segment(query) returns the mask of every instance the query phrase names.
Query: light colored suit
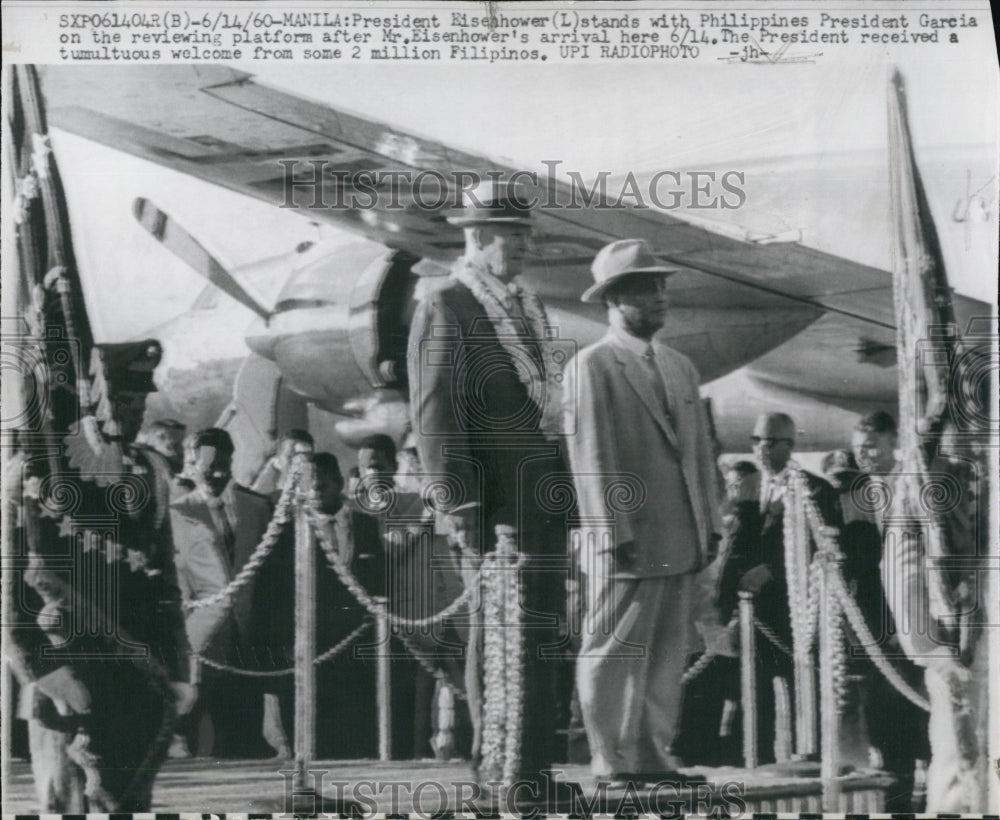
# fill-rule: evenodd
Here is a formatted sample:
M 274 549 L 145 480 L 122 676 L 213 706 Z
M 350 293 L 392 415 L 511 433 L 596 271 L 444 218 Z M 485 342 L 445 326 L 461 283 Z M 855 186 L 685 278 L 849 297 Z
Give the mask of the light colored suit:
M 179 585 L 185 600 L 196 600 L 210 597 L 227 586 L 242 568 L 258 544 L 270 520 L 272 509 L 267 499 L 232 482 L 220 497 L 230 521 L 234 541 L 231 553 L 226 549 L 219 523 L 201 490 L 194 490 L 171 503 L 171 522 L 173 531 Z M 253 588 L 253 581 L 234 594 L 231 608 L 218 604 L 188 611 L 186 627 L 192 650 L 231 664 L 242 665 L 234 653 L 244 649 L 248 637 Z
M 596 774 L 662 772 L 679 765 L 669 749 L 679 720 L 681 677 L 694 641 L 694 617 L 699 605 L 696 571 L 707 564 L 712 534 L 718 532 L 718 488 L 708 426 L 699 396 L 697 371 L 687 358 L 659 342 L 649 344 L 614 327 L 602 340 L 580 352 L 566 371 L 565 414 L 567 441 L 581 517 L 582 566 L 587 576 L 587 611 L 576 680 Z M 599 532 L 610 523 L 614 538 L 602 539 Z
M 718 515 L 719 490 L 707 422 L 698 391 L 698 375 L 692 363 L 684 356 L 654 339 L 655 371 L 637 353 L 646 343 L 613 328 L 602 340 L 581 351 L 567 371 L 564 401 L 568 445 L 581 518 L 592 520 L 613 516 L 617 544 L 636 542 L 637 555 L 633 566 L 615 565 L 615 577 L 653 577 L 686 573 L 707 563 L 711 535 L 721 531 Z M 609 479 L 619 476 L 630 486 L 638 481 L 646 500 L 641 504 L 625 503 L 616 511 L 607 505 L 616 493 L 608 488 Z M 669 417 L 662 407 L 650 378 L 660 372 L 669 404 Z

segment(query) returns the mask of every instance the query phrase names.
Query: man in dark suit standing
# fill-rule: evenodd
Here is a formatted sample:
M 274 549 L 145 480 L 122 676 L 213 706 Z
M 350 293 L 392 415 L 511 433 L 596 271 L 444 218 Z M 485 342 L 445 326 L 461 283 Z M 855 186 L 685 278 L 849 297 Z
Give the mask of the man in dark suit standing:
M 720 578 L 718 606 L 724 623 L 730 618 L 737 604 L 739 590 L 754 594 L 754 615 L 788 648 L 792 647 L 792 614 L 789 599 L 789 581 L 787 569 L 784 530 L 785 498 L 791 463 L 796 431 L 794 421 L 785 413 L 769 413 L 759 416 L 750 440 L 761 471 L 759 504 L 738 504 L 732 535 L 732 546 Z M 758 755 L 761 763 L 775 760 L 775 700 L 772 684 L 774 678 L 783 678 L 792 696 L 793 660 L 769 640 L 757 640 L 758 675 Z M 839 528 L 841 522 L 835 491 L 822 479 L 804 470 L 806 486 L 826 525 Z M 804 600 L 805 586 L 800 578 L 797 583 Z
M 897 430 L 894 418 L 882 410 L 864 415 L 857 423 L 852 434 L 852 447 L 861 473 L 841 491 L 840 500 L 845 522 L 840 543 L 846 557 L 844 568 L 845 580 L 878 646 L 896 671 L 913 690 L 920 691 L 923 682 L 920 668 L 904 653 L 882 581 L 884 511 L 867 502 L 889 495 L 899 469 L 896 459 Z M 929 761 L 931 756 L 928 732 L 928 714 L 904 697 L 866 657 L 855 658 L 855 667 L 864 676 L 863 693 L 864 712 L 869 741 L 881 768 L 897 777 L 897 786 L 886 798 L 886 811 L 903 813 L 921 810 L 913 804 L 914 776 L 918 760 Z
M 423 299 L 412 322 L 408 356 L 413 431 L 435 503 L 439 524 L 462 554 L 464 581 L 474 589 L 464 678 L 474 731 L 473 765 L 477 780 L 499 779 L 494 757 L 483 760 L 483 625 L 476 578 L 482 555 L 492 549 L 497 525 L 513 526 L 524 563 L 520 572 L 526 643 L 518 778 L 539 782 L 539 772 L 554 760 L 557 659 L 542 652 L 543 647 L 556 645 L 558 623 L 564 612 L 566 538 L 565 509 L 545 504 L 544 482 L 567 475 L 560 442 L 559 357 L 563 352 L 552 343 L 545 311 L 537 296 L 513 283 L 525 260 L 532 219 L 529 206 L 512 186 L 496 183 L 470 191 L 463 213 L 448 220 L 465 229 L 465 255 L 457 262 L 446 285 Z

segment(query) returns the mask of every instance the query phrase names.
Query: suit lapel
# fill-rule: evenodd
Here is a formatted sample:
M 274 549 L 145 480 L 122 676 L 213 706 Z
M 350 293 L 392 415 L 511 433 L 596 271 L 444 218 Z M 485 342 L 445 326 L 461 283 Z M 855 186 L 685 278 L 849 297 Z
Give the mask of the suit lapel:
M 675 431 L 669 422 L 654 393 L 649 381 L 649 375 L 635 357 L 624 351 L 616 344 L 615 348 L 618 359 L 623 366 L 623 371 L 627 380 L 662 430 L 668 441 L 674 448 L 679 450 L 678 439 Z
M 680 441 L 689 442 L 695 440 L 687 434 L 688 410 L 688 396 L 686 392 L 686 386 L 687 382 L 683 375 L 675 368 L 673 359 L 663 345 L 653 341 L 657 351 L 658 365 L 663 376 L 665 388 L 670 388 L 673 392 L 669 397 L 671 404 L 671 415 L 666 421 L 667 425 L 674 436 L 672 443 L 680 451 Z
M 191 495 L 198 493 L 198 498 L 191 504 L 177 505 L 192 521 L 201 526 L 208 536 L 208 540 L 225 577 L 231 580 L 233 576 L 233 570 L 222 542 L 222 536 L 217 529 L 210 509 L 206 500 L 200 495 L 200 491 L 194 490 Z

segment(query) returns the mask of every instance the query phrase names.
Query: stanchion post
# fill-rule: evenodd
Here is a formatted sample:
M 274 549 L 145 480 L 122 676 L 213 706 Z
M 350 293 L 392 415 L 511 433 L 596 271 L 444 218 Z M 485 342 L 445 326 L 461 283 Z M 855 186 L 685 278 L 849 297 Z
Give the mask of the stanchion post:
M 834 677 L 836 656 L 841 647 L 836 646 L 841 634 L 837 621 L 843 616 L 839 603 L 834 596 L 834 586 L 831 582 L 832 573 L 839 573 L 844 557 L 840 552 L 823 551 L 817 556 L 822 562 L 822 571 L 819 576 L 819 633 L 820 679 L 821 755 L 822 812 L 833 813 L 840 811 L 840 783 L 838 778 L 840 765 L 840 710 Z
M 314 466 L 302 460 L 298 474 L 298 482 L 295 492 L 294 530 L 295 536 L 295 625 L 294 648 L 295 670 L 295 704 L 294 737 L 296 772 L 296 793 L 308 791 L 304 777 L 309 764 L 315 757 L 315 672 L 316 600 L 315 591 L 316 561 L 313 532 L 307 508 L 309 494 L 314 485 Z
M 758 764 L 757 741 L 757 692 L 753 594 L 746 591 L 739 591 L 740 650 L 741 666 L 741 696 L 743 707 L 743 748 L 744 764 L 746 768 L 755 768 Z
M 376 620 L 376 644 L 378 651 L 376 662 L 376 683 L 379 761 L 387 761 L 392 759 L 391 737 L 391 677 L 390 662 L 391 658 L 390 633 L 388 614 L 388 600 L 383 597 L 374 598 L 380 610 Z

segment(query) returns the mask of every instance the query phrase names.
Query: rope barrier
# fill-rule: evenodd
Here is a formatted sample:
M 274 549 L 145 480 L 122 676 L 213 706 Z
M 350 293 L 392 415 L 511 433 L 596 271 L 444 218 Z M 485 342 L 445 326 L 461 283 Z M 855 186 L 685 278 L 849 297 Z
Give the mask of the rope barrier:
M 851 595 L 838 569 L 831 579 L 833 587 L 839 598 L 851 628 L 862 643 L 870 659 L 887 680 L 905 697 L 918 707 L 925 711 L 930 712 L 930 704 L 905 682 L 881 651 L 865 622 L 863 614 Z
M 453 693 L 459 700 L 466 701 L 467 697 L 463 689 L 458 688 L 445 672 L 426 657 L 426 653 L 414 646 L 410 639 L 401 633 L 396 633 L 395 637 L 400 640 L 404 647 L 425 671 L 443 684 L 449 687 Z
M 841 625 L 845 618 L 875 667 L 898 692 L 919 708 L 929 712 L 929 703 L 905 681 L 880 649 L 865 621 L 862 613 L 847 586 L 839 566 L 834 563 L 826 567 L 820 556 L 840 553 L 834 529 L 824 523 L 820 512 L 805 483 L 804 473 L 798 465 L 790 463 L 788 483 L 792 491 L 786 509 L 785 537 L 795 542 L 797 554 L 804 547 L 807 534 L 811 534 L 818 548 L 818 554 L 808 565 L 806 590 L 796 589 L 790 596 L 790 607 L 798 616 L 793 619 L 798 627 L 796 636 L 808 652 L 813 647 L 818 630 L 820 575 L 827 570 L 834 611 L 838 639 L 829 672 L 834 681 L 839 705 L 843 705 L 846 695 L 846 655 Z M 795 654 L 770 627 L 755 616 L 753 622 L 758 632 L 787 657 L 794 659 Z M 683 676 L 686 683 L 706 668 L 710 659 L 703 655 Z M 796 515 L 797 501 L 804 515 Z
M 418 619 L 411 619 L 385 612 L 342 562 L 337 545 L 332 542 L 322 523 L 315 486 L 304 489 L 301 495 L 309 521 L 330 567 L 353 596 L 373 618 L 386 618 L 389 625 L 395 628 L 425 628 L 439 624 L 456 614 L 467 606 L 472 594 L 473 584 L 469 585 L 452 603 L 436 614 Z M 208 597 L 183 602 L 184 611 L 192 611 L 220 604 L 230 608 L 235 594 L 249 583 L 273 549 L 284 527 L 288 522 L 296 493 L 301 482 L 301 469 L 294 465 L 264 535 L 245 565 L 227 586 Z M 247 670 L 227 665 L 195 653 L 194 657 L 212 667 L 224 671 L 255 677 L 271 677 L 292 674 L 294 669 L 270 671 Z M 397 634 L 405 648 L 426 671 L 451 685 L 444 672 L 430 662 L 403 635 Z M 367 621 L 346 640 L 319 656 L 315 662 L 319 663 L 334 657 L 372 622 Z M 464 693 L 455 690 L 457 695 L 464 699 Z
M 794 657 L 792 650 L 784 644 L 774 631 L 757 617 L 754 616 L 753 622 L 756 629 L 773 645 L 784 654 L 790 658 Z
M 708 668 L 712 660 L 721 653 L 710 649 L 707 649 L 684 673 L 681 680 L 682 684 L 686 684 L 697 677 Z M 737 631 L 739 626 L 739 616 L 736 614 L 724 628 L 727 632 L 731 635 Z
M 907 684 L 891 665 L 879 648 L 871 633 L 857 604 L 846 585 L 840 567 L 835 564 L 830 568 L 828 580 L 840 606 L 837 616 L 845 615 L 854 633 L 863 644 L 867 654 L 879 671 L 897 691 L 921 709 L 929 711 L 929 703 Z M 830 528 L 824 525 L 819 510 L 811 496 L 804 494 L 804 505 L 808 522 L 816 540 L 827 553 L 839 553 L 839 546 Z M 846 687 L 846 654 L 842 650 L 838 655 L 832 671 L 841 691 Z
M 332 542 L 321 520 L 314 489 L 310 488 L 305 495 L 306 510 L 311 524 L 330 567 L 359 603 L 371 614 L 377 617 L 386 617 L 389 624 L 397 628 L 425 628 L 439 624 L 461 611 L 467 605 L 472 593 L 473 584 L 469 584 L 453 602 L 436 614 L 422 618 L 412 619 L 399 616 L 392 613 L 384 613 L 382 609 L 357 580 L 342 561 L 336 544 Z
M 186 611 L 192 611 L 222 603 L 227 607 L 231 606 L 233 595 L 249 582 L 272 550 L 282 529 L 287 522 L 292 501 L 292 481 L 284 489 L 277 505 L 273 516 L 260 542 L 245 565 L 227 586 L 208 597 L 184 602 L 183 606 Z
M 231 666 L 217 661 L 197 653 L 193 653 L 193 657 L 202 663 L 216 669 L 248 677 L 277 677 L 294 674 L 295 667 L 279 670 L 250 670 Z M 367 619 L 341 641 L 314 659 L 313 664 L 317 666 L 333 658 L 345 649 L 373 625 L 372 619 Z

